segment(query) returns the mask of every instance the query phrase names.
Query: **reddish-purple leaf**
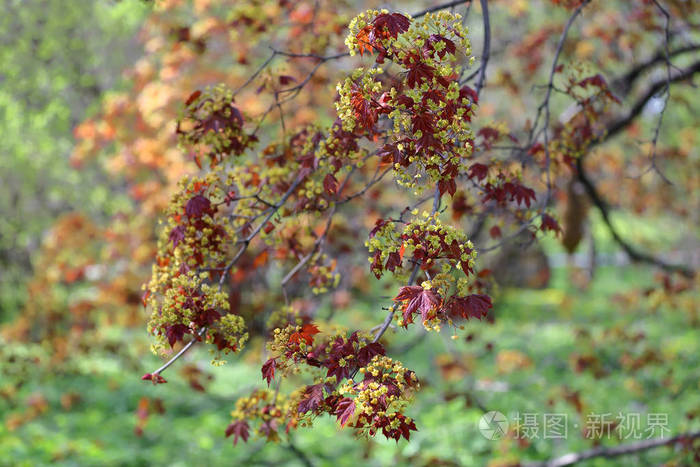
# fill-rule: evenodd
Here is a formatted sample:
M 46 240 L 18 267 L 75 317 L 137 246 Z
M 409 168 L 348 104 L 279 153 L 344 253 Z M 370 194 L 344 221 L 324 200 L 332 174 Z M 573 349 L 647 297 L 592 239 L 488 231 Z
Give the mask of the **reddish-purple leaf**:
M 202 217 L 205 213 L 209 213 L 211 208 L 211 204 L 209 199 L 200 194 L 198 194 L 191 198 L 187 203 L 185 207 L 185 211 L 188 217 L 193 218 L 197 218 Z
M 547 214 L 543 214 L 541 223 L 540 230 L 544 232 L 548 230 L 554 232 L 558 236 L 562 231 L 562 230 L 557 221 L 552 217 Z
M 451 314 L 454 317 L 461 317 L 465 319 L 474 318 L 480 319 L 486 316 L 488 312 L 493 306 L 490 296 L 481 294 L 472 294 L 465 297 L 461 297 L 453 296 L 450 301 L 448 306 Z
M 419 286 L 402 286 L 399 293 L 394 299 L 394 301 L 408 301 L 403 314 L 404 319 L 409 323 L 413 314 L 419 311 L 423 320 L 428 319 L 430 312 L 440 304 L 440 297 L 436 292 L 431 289 L 425 289 Z
M 190 333 L 190 329 L 186 325 L 182 324 L 177 324 L 166 327 L 166 336 L 172 348 L 176 342 L 182 340 L 182 339 L 186 333 Z
M 194 92 L 188 97 L 188 98 L 185 103 L 186 106 L 189 106 L 194 102 L 201 96 L 202 92 L 198 90 Z
M 185 226 L 179 225 L 172 229 L 168 239 L 172 242 L 174 248 L 176 248 L 181 241 L 185 239 Z
M 263 365 L 261 370 L 263 380 L 267 380 L 268 386 L 274 377 L 276 366 L 276 358 L 269 358 Z
M 414 88 L 421 85 L 423 80 L 427 80 L 430 84 L 434 75 L 435 70 L 433 67 L 418 59 L 414 59 L 413 63 L 409 67 L 407 78 L 407 83 L 410 88 Z
M 323 399 L 323 383 L 311 385 L 306 388 L 301 400 L 298 406 L 298 413 L 304 413 L 315 410 Z
M 285 86 L 293 82 L 296 82 L 296 79 L 294 77 L 286 75 L 283 75 L 279 76 L 279 81 L 281 85 Z
M 524 186 L 518 183 L 506 182 L 503 187 L 510 195 L 511 201 L 516 201 L 517 204 L 525 204 L 529 209 L 532 201 L 536 200 L 536 196 L 535 191 L 531 189 Z
M 389 253 L 385 267 L 385 269 L 391 271 L 391 272 L 395 271 L 396 268 L 401 266 L 402 262 L 401 256 L 400 256 L 398 252 L 391 252 L 393 253 Z
M 357 359 L 358 357 L 358 362 L 361 367 L 365 366 L 371 361 L 374 356 L 379 355 L 385 355 L 385 349 L 380 343 L 376 342 L 372 342 L 363 347 L 359 349 Z
M 234 435 L 233 443 L 235 447 L 240 437 L 245 442 L 247 442 L 249 435 L 249 426 L 246 420 L 239 420 L 230 424 L 225 431 L 226 437 L 231 437 L 229 436 Z
M 353 400 L 349 398 L 342 398 L 338 403 L 336 407 L 335 415 L 337 416 L 337 420 L 341 422 L 341 426 L 345 426 L 349 418 L 354 414 L 355 408 L 355 404 Z
M 338 180 L 336 179 L 334 175 L 329 173 L 325 177 L 323 181 L 323 185 L 325 190 L 329 195 L 333 195 L 337 193 L 338 188 L 339 184 Z
M 480 163 L 472 164 L 468 170 L 468 174 L 470 178 L 476 178 L 480 181 L 484 180 L 487 177 L 489 168 L 485 165 Z
M 410 19 L 399 13 L 390 13 L 392 14 L 382 13 L 377 16 L 372 23 L 376 30 L 382 31 L 385 30 L 388 35 L 394 38 L 396 38 L 399 34 L 408 30 L 410 26 Z

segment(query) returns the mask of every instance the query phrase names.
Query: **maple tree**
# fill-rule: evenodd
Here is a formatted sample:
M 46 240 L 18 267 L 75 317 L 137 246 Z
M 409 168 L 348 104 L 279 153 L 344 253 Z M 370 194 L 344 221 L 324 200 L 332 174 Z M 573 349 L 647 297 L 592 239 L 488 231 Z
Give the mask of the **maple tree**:
M 305 2 L 261 0 L 247 2 L 157 1 L 144 33 L 146 54 L 129 72 L 134 86 L 127 92 L 106 97 L 100 114 L 74 129 L 78 142 L 71 161 L 77 168 L 98 163 L 124 183 L 133 203 L 131 211 L 99 226 L 75 213 L 60 220 L 42 254 L 50 268 L 38 268 L 27 309 L 9 332 L 25 338 L 39 334 L 57 348 L 56 362 L 96 340 L 90 332 L 116 320 L 126 326 L 142 326 L 141 306 L 146 308 L 153 350 L 167 360 L 141 377 L 157 385 L 168 382 L 164 374 L 195 346 L 210 348 L 216 366 L 249 351 L 259 360 L 260 386 L 236 401 L 230 424 L 221 431 L 236 444 L 257 437 L 274 442 L 326 415 L 361 436 L 408 440 L 419 427 L 411 416 L 411 402 L 421 387 L 421 375 L 403 366 L 387 341 L 391 333 L 409 332 L 413 326 L 462 338 L 467 320 L 494 321 L 494 279 L 480 256 L 524 237 L 531 243 L 546 235 L 562 236 L 561 207 L 573 197 L 567 189 L 572 180 L 580 183 L 614 238 L 631 260 L 650 264 L 667 273 L 665 290 L 672 295 L 672 280 L 692 282 L 695 272 L 689 265 L 667 261 L 628 242 L 611 221 L 611 203 L 637 210 L 664 209 L 681 186 L 691 200 L 699 188 L 691 176 L 700 161 L 682 140 L 662 155 L 659 133 L 674 91 L 700 71 L 695 53 L 700 49 L 682 33 L 700 12 L 687 1 L 613 2 L 596 10 L 591 0 L 544 2 L 564 20 L 528 30 L 512 44 L 505 32 L 502 45 L 516 64 L 500 64 L 494 51 L 499 32 L 491 28 L 493 10 L 514 19 L 524 14 L 516 1 L 452 1 L 419 11 L 362 9 L 352 2 L 328 2 L 318 9 Z M 334 323 L 335 312 L 353 314 L 349 293 L 372 294 L 368 281 L 375 279 L 390 292 L 388 299 L 373 299 L 373 320 L 356 327 Z M 640 133 L 636 120 L 652 100 L 664 104 L 641 155 L 628 164 L 622 149 Z M 57 283 L 67 288 L 97 283 L 98 298 L 71 304 L 68 312 L 37 291 Z M 481 51 L 472 50 L 473 35 L 464 24 L 477 5 L 481 14 Z M 617 21 L 614 32 L 600 26 L 606 16 L 637 18 L 634 22 Z M 607 77 L 605 64 L 616 59 L 630 66 Z M 645 179 L 620 176 L 632 165 L 644 172 Z M 594 366 L 592 356 L 575 359 L 582 371 Z M 617 149 L 605 145 L 618 136 L 626 138 Z M 330 295 L 333 309 L 326 317 L 323 302 Z M 62 326 L 42 327 L 38 315 Z M 647 82 L 641 80 L 655 68 L 663 70 Z M 681 217 L 690 208 L 673 203 Z M 191 386 L 203 388 L 192 373 Z

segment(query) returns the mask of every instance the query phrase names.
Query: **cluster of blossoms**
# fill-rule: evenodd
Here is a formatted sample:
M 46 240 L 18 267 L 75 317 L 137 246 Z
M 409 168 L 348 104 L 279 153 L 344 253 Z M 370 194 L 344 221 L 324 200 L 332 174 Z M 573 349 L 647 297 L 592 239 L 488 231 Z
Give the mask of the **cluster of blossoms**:
M 406 369 L 399 363 L 384 355 L 375 355 L 366 367 L 360 368 L 359 372 L 363 377 L 362 381 L 356 382 L 350 378 L 338 391 L 343 397 L 338 404 L 341 409 L 340 420 L 343 424 L 347 422 L 359 432 L 372 436 L 381 430 L 382 434 L 386 437 L 397 441 L 402 437 L 408 440 L 411 432 L 417 430 L 413 420 L 402 413 L 409 401 L 413 390 L 419 389 L 419 384 L 414 372 Z
M 230 223 L 222 222 L 217 212 L 226 195 L 222 192 L 216 172 L 212 172 L 202 179 L 184 180 L 169 206 L 167 224 L 161 231 L 159 242 L 159 254 L 153 267 L 151 280 L 146 288 L 145 302 L 153 311 L 148 329 L 157 337 L 156 350 L 164 351 L 189 334 L 198 339 L 203 338 L 208 342 L 215 344 L 218 350 L 233 351 L 239 350 L 247 339 L 244 322 L 240 316 L 230 314 L 228 295 L 212 283 L 211 269 L 224 264 L 228 251 L 227 243 L 236 235 Z M 204 327 L 209 330 L 202 336 Z
M 278 428 L 285 423 L 285 416 L 288 411 L 288 401 L 282 396 L 266 389 L 254 390 L 251 395 L 239 398 L 231 415 L 234 421 L 228 426 L 225 433 L 227 437 L 233 436 L 234 446 L 240 438 L 246 443 L 250 435 L 250 428 L 248 420 L 260 420 L 260 425 L 256 433 L 270 441 L 279 441 Z
M 414 188 L 417 193 L 427 186 L 438 185 L 441 193 L 455 194 L 456 188 L 455 178 L 466 169 L 466 162 L 472 152 L 473 140 L 470 123 L 478 96 L 471 88 L 459 84 L 462 68 L 458 62 L 472 52 L 459 16 L 444 12 L 426 15 L 419 20 L 412 21 L 398 13 L 390 14 L 385 10 L 365 12 L 352 21 L 350 27 L 351 32 L 346 42 L 351 52 L 378 51 L 377 63 L 383 63 L 386 58 L 400 67 L 403 80 L 385 83 L 376 78 L 384 72 L 379 68 L 360 68 L 337 87 L 340 97 L 336 105 L 344 129 L 352 130 L 359 126 L 369 133 L 378 132 L 376 127 L 380 115 L 387 115 L 389 128 L 385 131 L 388 141 L 379 153 L 385 161 L 393 165 L 397 181 L 405 186 Z M 420 183 L 423 177 L 428 177 L 426 183 Z
M 575 69 L 567 80 L 564 92 L 573 98 L 577 104 L 575 114 L 569 115 L 565 122 L 559 127 L 555 129 L 555 137 L 550 144 L 550 150 L 553 154 L 558 155 L 566 162 L 572 163 L 571 161 L 582 156 L 592 142 L 604 135 L 607 128 L 601 117 L 607 114 L 611 105 L 620 104 L 620 100 L 612 93 L 608 84 L 601 74 L 581 76 L 586 71 Z
M 473 271 L 477 254 L 472 243 L 464 233 L 453 227 L 442 223 L 437 213 L 431 215 L 425 211 L 423 217 L 406 224 L 402 232 L 397 230 L 397 221 L 379 220 L 366 243 L 370 253 L 371 270 L 379 278 L 387 270 L 403 277 L 407 275 L 407 271 L 403 269 L 404 258 L 409 258 L 408 263 L 419 266 L 432 279 L 424 282 L 419 286 L 404 286 L 394 300 L 404 306 L 402 316 L 397 316 L 397 325 L 405 327 L 414 321 L 414 315 L 419 312 L 423 325 L 428 329 L 439 330 L 442 324 L 454 325 L 455 321 L 466 319 L 484 317 L 492 306 L 490 296 L 470 293 L 476 285 L 470 283 L 469 276 Z
M 233 92 L 222 85 L 203 91 L 195 91 L 186 102 L 184 114 L 178 122 L 176 131 L 183 146 L 192 149 L 192 155 L 197 163 L 201 167 L 201 156 L 207 156 L 212 167 L 223 161 L 228 155 L 239 155 L 258 140 L 254 134 L 246 134 L 243 130 L 243 117 L 240 111 L 233 103 Z
M 371 340 L 371 336 L 354 332 L 348 338 L 343 331 L 316 338 L 320 331 L 313 323 L 299 324 L 303 321 L 297 318 L 296 323 L 275 330 L 273 339 L 268 345 L 268 349 L 274 356 L 267 360 L 262 368 L 262 375 L 269 383 L 276 378 L 299 374 L 304 367 L 314 378 L 314 383 L 292 394 L 288 400 L 287 427 L 311 426 L 314 418 L 324 413 L 336 416 L 342 427 L 348 424 L 361 434 L 371 436 L 379 432 L 392 439 L 410 438 L 410 431 L 416 431 L 415 423 L 402 413 L 414 390 L 418 388 L 418 381 L 414 373 L 386 356 L 382 345 Z M 353 379 L 358 373 L 364 377 L 358 383 Z
M 406 224 L 402 232 L 397 231 L 397 221 L 379 219 L 370 234 L 370 238 L 366 243 L 370 253 L 371 270 L 378 278 L 382 276 L 385 270 L 397 273 L 397 267 L 401 272 L 404 257 L 410 258 L 413 264 L 420 264 L 423 270 L 430 270 L 434 268 L 437 262 L 441 263 L 442 270 L 461 270 L 467 275 L 472 272 L 477 254 L 471 241 L 467 239 L 466 234 L 452 226 L 442 223 L 437 213 L 431 214 L 423 211 L 422 218 L 418 218 Z

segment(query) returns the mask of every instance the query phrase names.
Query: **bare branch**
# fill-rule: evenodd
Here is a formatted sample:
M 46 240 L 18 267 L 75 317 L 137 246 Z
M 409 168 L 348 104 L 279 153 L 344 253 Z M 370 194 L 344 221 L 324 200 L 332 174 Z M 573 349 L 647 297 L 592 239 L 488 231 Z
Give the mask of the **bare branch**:
M 479 76 L 476 85 L 476 93 L 478 97 L 485 83 L 487 65 L 490 57 L 491 37 L 491 33 L 490 20 L 488 6 L 488 0 L 480 0 L 482 10 L 484 29 L 484 43 L 480 69 L 479 70 Z
M 700 431 L 681 434 L 670 438 L 653 439 L 612 447 L 599 446 L 589 450 L 576 453 L 569 453 L 557 458 L 548 461 L 531 463 L 525 464 L 526 467 L 560 467 L 572 465 L 585 460 L 598 457 L 603 457 L 607 459 L 620 456 L 651 449 L 662 446 L 672 446 L 692 441 L 700 437 Z
M 412 18 L 416 18 L 421 17 L 427 14 L 461 5 L 467 3 L 471 3 L 472 0 L 457 0 L 431 7 L 411 15 Z
M 669 264 L 660 259 L 654 257 L 638 250 L 623 239 L 613 225 L 610 216 L 609 207 L 598 192 L 595 186 L 591 180 L 586 174 L 582 158 L 577 158 L 578 177 L 595 206 L 598 208 L 615 242 L 619 244 L 633 262 L 641 262 L 655 265 L 669 271 L 675 271 L 680 273 L 687 277 L 694 277 L 695 271 L 685 266 Z
M 600 143 L 613 137 L 630 125 L 635 118 L 640 115 L 646 104 L 664 88 L 667 84 L 669 80 L 665 79 L 654 82 L 640 98 L 636 101 L 627 115 L 612 122 L 607 128 L 607 132 L 601 137 L 596 140 L 592 144 Z M 700 61 L 698 61 L 676 73 L 671 73 L 670 83 L 686 80 L 691 77 L 696 73 L 700 72 Z
M 552 91 L 554 87 L 553 83 L 557 68 L 559 59 L 562 52 L 564 43 L 569 31 L 575 20 L 582 10 L 591 0 L 584 0 L 577 8 L 567 22 L 559 39 L 550 71 L 546 94 L 544 99 L 538 110 L 534 126 L 532 132 L 536 131 L 537 125 L 542 109 L 544 109 L 545 117 L 543 128 L 545 157 L 546 161 L 546 176 L 547 190 L 542 209 L 545 209 L 551 198 L 552 187 L 550 170 L 551 162 L 551 156 L 549 148 L 549 128 L 551 115 L 550 114 L 550 102 Z
M 671 50 L 667 53 L 665 48 L 657 53 L 649 59 L 635 66 L 619 77 L 612 81 L 611 87 L 619 94 L 626 95 L 633 86 L 636 80 L 647 70 L 653 67 L 659 63 L 666 60 L 666 56 L 671 58 L 691 52 L 700 50 L 700 44 L 691 44 Z

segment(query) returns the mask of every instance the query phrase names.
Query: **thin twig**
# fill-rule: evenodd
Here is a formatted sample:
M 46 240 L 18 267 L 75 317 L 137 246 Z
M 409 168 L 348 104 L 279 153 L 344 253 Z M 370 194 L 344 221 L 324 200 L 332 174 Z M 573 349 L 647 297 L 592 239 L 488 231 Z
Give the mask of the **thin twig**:
M 591 0 L 587 0 L 579 5 L 567 22 L 559 39 L 550 71 L 546 94 L 544 99 L 538 110 L 534 128 L 537 128 L 537 121 L 540 115 L 541 109 L 544 108 L 545 114 L 545 119 L 543 127 L 545 159 L 546 159 L 546 176 L 547 190 L 542 209 L 546 209 L 552 194 L 552 188 L 550 168 L 551 164 L 551 156 L 549 148 L 549 128 L 551 115 L 550 114 L 550 101 L 553 88 L 554 77 L 558 66 L 558 62 L 563 49 L 563 46 L 569 31 L 575 20 L 582 10 Z
M 476 93 L 478 97 L 485 83 L 487 65 L 490 57 L 491 37 L 491 33 L 490 20 L 488 6 L 488 0 L 480 0 L 482 10 L 484 29 L 484 43 L 480 69 L 479 70 L 479 77 L 476 84 Z
M 416 18 L 421 17 L 429 13 L 431 13 L 445 9 L 461 5 L 467 3 L 471 3 L 472 0 L 456 0 L 447 3 L 428 8 L 417 13 L 411 15 L 412 18 Z
M 670 39 L 670 13 L 656 0 L 652 0 L 665 17 L 664 52 L 664 58 L 666 65 L 666 84 L 663 90 L 663 105 L 658 117 L 652 140 L 651 157 L 651 166 L 667 184 L 673 184 L 663 173 L 658 167 L 657 162 L 657 145 L 664 115 L 670 98 L 671 80 L 671 71 L 672 65 L 670 59 L 670 51 L 669 47 Z

